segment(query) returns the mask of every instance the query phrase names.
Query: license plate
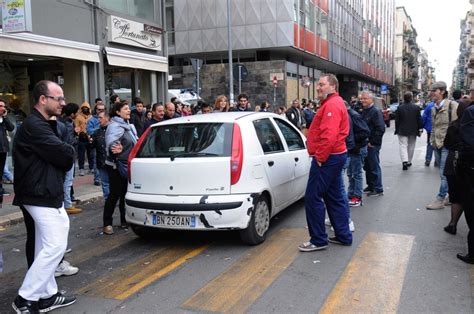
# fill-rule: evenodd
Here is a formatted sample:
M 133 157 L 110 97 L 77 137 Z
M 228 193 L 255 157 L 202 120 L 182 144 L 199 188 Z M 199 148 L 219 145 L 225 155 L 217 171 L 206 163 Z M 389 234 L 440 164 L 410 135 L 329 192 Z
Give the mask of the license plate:
M 161 226 L 182 227 L 189 227 L 193 228 L 196 227 L 196 217 L 192 216 L 185 216 L 167 215 L 153 214 L 152 217 L 152 224 L 155 225 Z

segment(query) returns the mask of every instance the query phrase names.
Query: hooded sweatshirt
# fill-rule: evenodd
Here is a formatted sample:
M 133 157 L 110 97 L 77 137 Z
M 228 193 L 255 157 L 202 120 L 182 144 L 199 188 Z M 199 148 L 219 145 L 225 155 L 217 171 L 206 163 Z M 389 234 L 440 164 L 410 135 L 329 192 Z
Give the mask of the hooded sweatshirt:
M 85 101 L 81 106 L 75 119 L 74 122 L 75 127 L 80 127 L 80 129 L 79 133 L 86 133 L 87 135 L 87 123 L 91 117 L 92 116 L 90 112 L 91 107 L 87 101 Z M 85 107 L 89 109 L 89 114 L 87 115 L 82 112 L 82 109 Z

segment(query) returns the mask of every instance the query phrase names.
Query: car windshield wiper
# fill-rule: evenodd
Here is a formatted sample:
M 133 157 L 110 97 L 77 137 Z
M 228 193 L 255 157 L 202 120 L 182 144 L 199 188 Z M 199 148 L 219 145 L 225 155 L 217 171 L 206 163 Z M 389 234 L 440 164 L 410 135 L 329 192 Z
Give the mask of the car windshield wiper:
M 171 161 L 178 157 L 204 157 L 202 156 L 215 157 L 220 155 L 214 153 L 196 152 L 185 152 L 187 153 L 182 153 L 171 156 L 170 157 Z

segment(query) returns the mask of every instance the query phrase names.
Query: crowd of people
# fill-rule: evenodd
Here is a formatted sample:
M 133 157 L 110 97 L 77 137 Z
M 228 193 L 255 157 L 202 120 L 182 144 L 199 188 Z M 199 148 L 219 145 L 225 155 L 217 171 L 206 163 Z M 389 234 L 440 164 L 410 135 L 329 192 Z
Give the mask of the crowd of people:
M 75 274 L 80 270 L 64 260 L 69 229 L 68 215 L 83 211 L 74 204 L 73 185 L 76 157 L 79 167 L 79 176 L 85 175 L 85 161 L 87 156 L 89 173 L 94 174 L 94 184 L 101 185 L 105 201 L 102 231 L 105 236 L 114 234 L 113 215 L 117 202 L 120 213 L 120 228 L 128 228 L 125 216 L 125 196 L 127 188 L 127 160 L 135 144 L 150 125 L 161 121 L 194 114 L 208 114 L 214 112 L 241 111 L 275 112 L 283 116 L 307 136 L 307 148 L 312 161 L 305 197 L 305 206 L 310 240 L 299 245 L 299 250 L 305 252 L 326 249 L 329 243 L 348 246 L 352 244 L 352 233 L 355 229 L 350 213 L 350 207 L 362 205 L 363 194 L 381 197 L 384 193 L 379 155 L 387 125 L 383 110 L 375 102 L 376 97 L 369 91 L 363 91 L 348 102 L 342 99 L 338 93 L 338 80 L 333 74 L 322 74 L 317 85 L 318 99 L 314 101 L 292 100 L 290 108 L 282 107 L 274 108 L 266 101 L 252 108 L 247 95 L 242 94 L 237 97 L 238 101 L 233 107 L 225 95 L 217 96 L 214 106 L 202 101 L 192 107 L 174 99 L 164 104 L 156 103 L 148 107 L 137 97 L 132 106 L 115 95 L 110 96 L 111 107 L 108 113 L 102 99 L 97 98 L 92 110 L 89 104 L 66 103 L 62 88 L 52 81 L 39 81 L 33 89 L 34 105 L 31 113 L 17 129 L 13 148 L 15 205 L 21 207 L 27 231 L 26 254 L 29 269 L 13 305 L 14 309 L 21 312 L 44 312 L 75 303 L 75 297 L 65 295 L 58 290 L 55 277 Z M 470 98 L 450 99 L 445 82 L 436 82 L 430 88 L 430 102 L 422 113 L 417 105 L 413 104 L 413 94 L 407 91 L 395 115 L 395 133 L 398 137 L 402 170 L 407 171 L 412 166 L 415 142 L 425 128 L 427 135 L 427 150 L 425 165 L 430 166 L 433 153 L 440 175 L 440 188 L 435 200 L 425 207 L 431 211 L 451 205 L 451 220 L 443 230 L 456 235 L 458 221 L 464 211 L 469 229 L 467 253 L 456 256 L 464 262 L 474 264 L 474 107 Z M 0 99 L 0 170 L 4 167 L 8 146 L 7 132 L 15 128 L 7 116 L 7 102 Z M 332 226 L 335 234 L 329 238 L 324 224 Z M 345 187 L 344 178 L 347 174 L 349 186 Z M 363 189 L 364 170 L 366 185 Z

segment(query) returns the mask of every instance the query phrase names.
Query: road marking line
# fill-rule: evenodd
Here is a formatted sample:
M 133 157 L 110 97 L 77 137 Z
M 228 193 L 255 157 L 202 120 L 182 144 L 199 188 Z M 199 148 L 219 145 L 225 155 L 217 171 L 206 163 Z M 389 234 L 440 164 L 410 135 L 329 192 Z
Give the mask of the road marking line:
M 183 264 L 188 260 L 198 255 L 208 248 L 208 245 L 197 247 L 175 247 L 163 249 L 152 253 L 125 267 L 112 272 L 91 284 L 78 290 L 78 294 L 83 294 L 121 300 L 125 299 L 147 286 L 156 280 L 164 276 Z
M 414 240 L 414 236 L 371 232 L 366 236 L 322 307 L 319 313 L 373 313 L 377 312 L 382 313 L 390 312 L 395 313 L 398 307 L 401 291 L 405 276 L 406 270 Z
M 298 243 L 307 236 L 307 230 L 303 229 L 281 229 L 268 240 L 264 243 L 256 247 L 235 263 L 227 270 L 219 275 L 199 290 L 181 305 L 181 307 L 199 311 L 243 313 L 274 281 L 292 263 L 299 253 L 297 247 Z

